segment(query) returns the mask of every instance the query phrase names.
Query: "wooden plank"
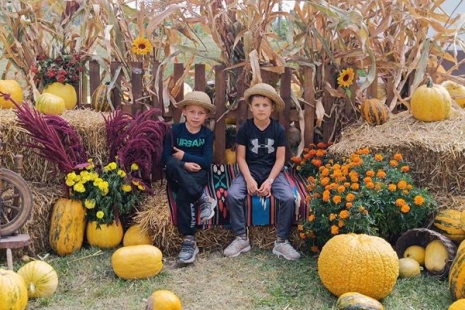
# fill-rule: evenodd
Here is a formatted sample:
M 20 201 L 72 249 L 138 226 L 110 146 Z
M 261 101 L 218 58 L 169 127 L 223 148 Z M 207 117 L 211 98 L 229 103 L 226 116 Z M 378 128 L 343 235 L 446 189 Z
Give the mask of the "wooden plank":
M 142 82 L 144 72 L 142 63 L 140 62 L 131 62 L 131 68 L 132 66 L 131 75 L 132 93 L 134 102 L 132 104 L 131 110 L 133 115 L 135 114 L 142 109 L 142 105 L 140 99 L 142 97 L 143 91 L 143 80 Z
M 332 113 L 330 117 L 325 117 L 323 124 L 323 142 L 327 143 L 332 139 L 332 135 L 335 124 L 335 113 Z M 325 77 L 326 83 L 329 83 L 334 89 L 335 87 L 336 76 L 337 72 L 333 66 L 329 65 L 325 69 Z M 329 92 L 325 91 L 323 93 L 323 104 L 326 114 L 329 115 L 333 106 L 335 101 L 335 98 L 331 96 Z
M 181 63 L 176 63 L 174 64 L 173 73 L 173 78 L 175 82 L 182 78 L 184 71 L 184 65 Z M 173 119 L 174 123 L 179 123 L 181 118 L 182 112 L 180 109 L 175 108 L 173 111 Z M 182 101 L 184 97 L 184 87 L 181 87 L 179 92 L 175 98 L 175 101 L 178 102 Z
M 304 67 L 304 80 L 305 82 L 303 86 L 304 88 L 303 95 L 304 101 L 308 104 L 305 104 L 304 109 L 304 146 L 307 147 L 314 143 L 314 139 L 315 119 L 316 119 L 315 112 L 316 108 L 315 91 L 313 76 L 313 69 L 310 67 Z
M 202 91 L 205 92 L 206 88 L 206 81 L 205 68 L 205 64 L 197 64 L 196 63 L 194 71 L 195 70 L 194 75 L 195 73 L 194 80 L 194 90 L 198 91 Z
M 121 108 L 121 98 L 122 94 L 121 89 L 121 80 L 122 76 L 121 71 L 115 82 L 115 86 L 112 91 L 113 100 L 112 101 L 113 106 L 116 110 Z M 121 63 L 116 61 L 112 61 L 110 65 L 112 80 L 115 75 L 117 70 L 121 65 Z
M 89 96 L 91 97 L 95 90 L 96 89 L 100 86 L 101 82 L 100 71 L 100 66 L 97 61 L 93 60 L 92 59 L 89 63 L 89 86 L 90 84 L 89 91 L 90 89 Z M 85 103 L 91 103 L 89 102 L 91 101 L 87 102 L 87 96 L 85 99 Z M 84 103 L 84 98 L 83 101 Z
M 290 116 L 291 94 L 291 88 L 292 68 L 286 67 L 284 72 L 281 76 L 281 83 L 280 94 L 285 104 L 283 111 L 279 115 L 279 121 L 284 128 L 287 134 L 290 124 Z M 290 160 L 291 154 L 291 150 L 289 145 L 287 142 L 286 149 L 286 162 Z
M 162 95 L 163 91 L 162 70 L 158 71 L 161 65 L 159 61 L 154 61 L 152 68 L 152 75 L 158 77 L 154 80 L 154 84 L 153 86 L 155 93 L 156 94 L 152 94 L 151 99 L 151 103 L 152 107 L 159 109 L 163 112 L 163 100 Z M 157 84 L 158 81 L 158 86 Z
M 237 81 L 237 95 L 239 99 L 238 101 L 237 112 L 236 125 L 237 123 L 238 128 L 247 120 L 248 114 L 249 108 L 248 110 L 248 105 L 245 101 L 243 96 L 245 91 L 247 87 L 244 80 L 242 79 L 244 78 L 242 72 L 243 72 L 243 68 L 242 67 L 237 69 L 237 76 L 239 77 Z
M 215 73 L 215 86 L 216 94 L 215 101 L 216 111 L 215 118 L 218 119 L 226 110 L 226 85 L 224 69 L 225 69 L 223 65 L 218 65 L 214 67 Z M 225 119 L 224 117 L 216 122 L 214 129 L 215 140 L 214 143 L 215 147 L 214 158 L 214 163 L 219 164 L 223 164 L 225 161 L 225 132 L 226 128 Z

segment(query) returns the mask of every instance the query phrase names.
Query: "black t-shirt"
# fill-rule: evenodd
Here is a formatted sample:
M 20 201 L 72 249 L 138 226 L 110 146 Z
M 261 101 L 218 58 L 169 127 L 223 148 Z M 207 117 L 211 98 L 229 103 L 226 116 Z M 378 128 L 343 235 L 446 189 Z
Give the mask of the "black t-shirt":
M 245 158 L 252 177 L 256 180 L 259 185 L 267 179 L 276 161 L 276 157 L 277 147 L 286 146 L 287 141 L 285 131 L 282 125 L 272 119 L 268 127 L 262 131 L 254 123 L 253 119 L 249 119 L 241 126 L 236 136 L 236 142 L 237 144 L 246 146 L 246 156 Z

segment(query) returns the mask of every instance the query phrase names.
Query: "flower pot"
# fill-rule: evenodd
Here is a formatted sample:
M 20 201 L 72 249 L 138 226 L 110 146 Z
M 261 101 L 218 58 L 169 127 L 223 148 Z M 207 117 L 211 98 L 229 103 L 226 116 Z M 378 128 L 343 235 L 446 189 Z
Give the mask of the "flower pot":
M 102 249 L 108 249 L 113 248 L 117 246 L 121 243 L 123 236 L 123 228 L 121 223 L 116 224 L 116 221 L 109 225 L 105 224 L 100 224 L 98 228 L 96 221 L 91 221 L 87 223 L 86 233 L 86 237 L 89 244 L 95 247 L 98 247 Z

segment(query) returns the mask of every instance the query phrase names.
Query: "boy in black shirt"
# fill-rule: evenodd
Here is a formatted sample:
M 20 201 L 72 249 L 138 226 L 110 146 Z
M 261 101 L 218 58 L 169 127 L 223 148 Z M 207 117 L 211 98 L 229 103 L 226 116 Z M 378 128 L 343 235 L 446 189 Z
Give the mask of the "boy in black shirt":
M 183 240 L 181 250 L 178 256 L 178 261 L 182 263 L 193 263 L 199 250 L 194 237 L 196 232 L 195 223 L 196 207 L 200 208 L 200 215 L 202 222 L 211 219 L 214 215 L 214 210 L 217 201 L 205 194 L 203 190 L 208 180 L 208 171 L 213 159 L 213 132 L 203 125 L 209 114 L 215 111 L 215 107 L 206 93 L 198 91 L 187 93 L 184 99 L 176 105 L 182 112 L 186 119 L 185 123 L 173 124 L 170 132 L 166 135 L 162 155 L 162 161 L 165 166 L 166 177 L 176 195 L 176 203 L 178 212 L 177 223 L 178 229 L 183 236 Z
M 286 135 L 283 127 L 276 121 L 270 118 L 273 111 L 281 111 L 284 106 L 284 102 L 273 87 L 264 83 L 259 83 L 245 91 L 244 96 L 254 117 L 245 122 L 238 131 L 236 138 L 237 147 L 236 151 L 237 161 L 241 173 L 235 178 L 228 190 L 227 202 L 230 213 L 231 223 L 231 228 L 236 237 L 234 241 L 224 250 L 224 255 L 228 257 L 235 257 L 242 253 L 248 252 L 251 248 L 249 239 L 246 232 L 245 200 L 247 195 L 268 196 L 272 193 L 280 202 L 277 220 L 277 239 L 274 244 L 273 253 L 279 257 L 282 256 L 290 261 L 300 258 L 300 254 L 296 251 L 288 241 L 295 205 L 295 200 L 291 186 L 282 172 L 285 160 Z

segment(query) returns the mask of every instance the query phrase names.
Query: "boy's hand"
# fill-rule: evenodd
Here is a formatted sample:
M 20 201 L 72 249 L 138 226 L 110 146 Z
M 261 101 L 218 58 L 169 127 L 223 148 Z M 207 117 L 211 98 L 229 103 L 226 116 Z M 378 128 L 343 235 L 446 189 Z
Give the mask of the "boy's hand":
M 251 179 L 247 181 L 246 180 L 248 193 L 250 195 L 252 195 L 258 194 L 258 186 L 257 182 L 253 179 Z
M 271 194 L 271 187 L 272 187 L 271 183 L 266 180 L 267 181 L 263 182 L 261 186 L 258 190 L 258 195 L 265 197 L 269 197 Z
M 173 147 L 173 149 L 174 153 L 172 155 L 175 159 L 182 160 L 184 155 L 184 151 L 181 150 L 175 147 Z
M 197 172 L 201 170 L 200 164 L 199 166 L 197 163 L 190 162 L 186 162 L 184 165 L 185 170 L 187 170 L 189 172 Z

